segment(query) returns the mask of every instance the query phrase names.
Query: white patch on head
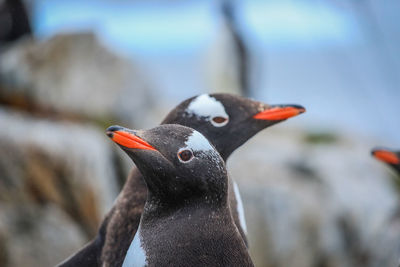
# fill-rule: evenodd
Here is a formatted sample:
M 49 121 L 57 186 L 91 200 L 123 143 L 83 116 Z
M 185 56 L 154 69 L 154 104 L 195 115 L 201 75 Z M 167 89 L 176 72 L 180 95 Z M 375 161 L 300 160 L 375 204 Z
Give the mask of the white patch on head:
M 244 209 L 241 197 L 237 183 L 234 180 L 233 183 L 234 191 L 237 203 L 237 210 L 241 227 L 246 234 L 247 234 L 247 227 L 245 218 L 244 213 Z
M 209 121 L 216 127 L 221 127 L 227 124 L 229 120 L 229 116 L 228 116 L 222 103 L 213 97 L 212 97 L 207 94 L 202 94 L 192 100 L 188 107 L 186 108 L 187 113 L 194 115 L 198 117 L 205 117 Z M 224 122 L 220 123 L 214 122 L 212 119 L 216 117 L 222 117 L 226 119 Z
M 178 153 L 183 150 L 191 150 L 195 156 L 195 153 L 196 152 L 202 152 L 197 154 L 197 156 L 198 157 L 202 157 L 201 154 L 207 155 L 212 157 L 213 161 L 218 162 L 222 161 L 222 160 L 219 155 L 219 154 L 206 138 L 199 132 L 195 130 L 192 129 L 192 133 L 188 137 L 185 143 L 185 146 L 179 149 Z M 188 161 L 184 162 L 181 160 L 182 161 L 180 162 L 187 163 L 191 161 L 194 157 Z M 217 165 L 221 168 L 220 164 Z
M 142 246 L 140 230 L 140 224 L 139 227 L 129 248 L 126 254 L 122 267 L 143 267 L 147 265 L 147 259 L 145 251 Z
M 215 163 L 215 167 L 222 171 L 224 170 L 224 161 L 214 147 L 210 143 L 201 133 L 197 131 L 192 129 L 192 133 L 188 137 L 185 143 L 185 146 L 179 149 L 179 151 L 188 149 L 192 151 L 194 155 L 192 159 L 186 162 L 180 161 L 186 163 L 190 162 L 194 158 L 204 158 L 208 157 L 208 160 L 212 160 L 213 163 Z M 178 157 L 179 159 L 179 154 Z
M 193 131 L 191 135 L 190 135 L 185 143 L 186 147 L 184 148 L 189 149 L 190 149 L 193 151 L 214 151 L 214 149 L 207 139 L 200 133 L 198 131 L 194 130 Z

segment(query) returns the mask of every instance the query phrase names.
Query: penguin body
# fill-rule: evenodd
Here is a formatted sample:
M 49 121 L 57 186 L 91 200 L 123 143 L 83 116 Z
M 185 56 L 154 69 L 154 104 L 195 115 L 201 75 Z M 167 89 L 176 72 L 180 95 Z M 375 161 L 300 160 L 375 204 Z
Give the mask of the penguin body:
M 132 159 L 142 174 L 148 189 L 148 196 L 138 229 L 127 253 L 122 266 L 253 266 L 245 244 L 234 222 L 228 202 L 228 177 L 223 159 L 205 137 L 197 131 L 180 125 L 162 125 L 150 130 L 142 131 L 134 131 L 116 126 L 109 128 L 108 134 Z
M 286 119 L 297 115 L 305 111 L 303 107 L 295 105 L 281 105 L 271 106 L 245 98 L 229 94 L 205 94 L 185 100 L 169 113 L 161 124 L 178 124 L 192 128 L 203 134 L 213 145 L 225 161 L 232 152 L 261 130 L 273 125 Z M 121 266 L 127 252 L 135 236 L 144 207 L 147 195 L 147 188 L 141 173 L 137 168 L 133 168 L 125 184 L 112 209 L 106 216 L 100 228 L 99 234 L 96 238 L 99 242 L 91 243 L 98 247 L 94 250 L 88 245 L 75 255 L 82 257 L 95 251 L 101 253 L 95 257 L 98 266 Z M 247 245 L 246 230 L 243 206 L 238 188 L 233 180 L 228 178 L 228 199 L 234 221 L 242 237 Z M 75 266 L 66 261 L 61 266 Z

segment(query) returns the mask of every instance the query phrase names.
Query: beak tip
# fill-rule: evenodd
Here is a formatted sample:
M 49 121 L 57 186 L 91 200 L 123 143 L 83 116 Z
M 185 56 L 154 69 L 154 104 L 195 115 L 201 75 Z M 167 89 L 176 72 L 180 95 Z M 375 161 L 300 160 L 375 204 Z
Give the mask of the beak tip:
M 374 149 L 371 151 L 371 155 L 375 158 L 386 163 L 391 164 L 400 164 L 400 159 L 397 154 L 387 149 L 380 148 L 378 149 Z
M 106 134 L 109 138 L 113 138 L 114 132 L 112 131 L 108 131 L 107 129 Z
M 306 112 L 306 110 L 302 105 L 298 105 L 294 104 L 295 105 L 287 105 L 287 107 L 292 108 L 296 110 L 297 110 L 298 114 L 301 114 Z
M 109 127 L 106 129 L 106 132 L 113 132 L 118 131 L 124 129 L 124 128 L 118 125 L 113 125 Z
M 107 136 L 113 141 L 125 150 L 128 149 L 134 149 L 132 148 L 139 149 L 156 150 L 156 149 L 144 140 L 137 136 L 135 132 L 135 130 L 133 130 L 116 125 L 107 128 L 106 133 Z
M 266 109 L 265 110 L 254 115 L 253 118 L 262 120 L 279 121 L 285 120 L 299 115 L 306 112 L 306 110 L 303 106 L 297 105 L 274 105 L 276 106 L 271 106 Z
M 106 135 L 110 138 L 112 139 L 114 137 L 114 133 L 117 131 L 119 131 L 125 128 L 122 127 L 117 125 L 115 125 L 108 127 L 106 130 Z

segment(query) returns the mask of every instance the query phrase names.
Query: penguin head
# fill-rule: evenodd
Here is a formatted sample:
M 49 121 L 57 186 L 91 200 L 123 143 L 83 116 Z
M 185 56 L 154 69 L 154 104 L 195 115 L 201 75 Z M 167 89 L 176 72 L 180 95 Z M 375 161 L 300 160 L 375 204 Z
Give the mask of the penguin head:
M 185 100 L 169 113 L 162 123 L 165 124 L 178 124 L 193 128 L 202 133 L 213 144 L 224 160 L 228 158 L 232 152 L 243 144 L 258 132 L 270 126 L 305 112 L 305 108 L 298 105 L 270 105 L 235 95 L 234 94 L 204 94 Z
M 207 201 L 223 203 L 226 199 L 227 185 L 227 175 L 224 162 L 220 155 L 204 136 L 199 132 L 195 130 L 184 126 L 171 124 L 166 124 L 147 130 L 132 130 L 118 126 L 112 126 L 107 129 L 107 135 L 115 142 L 129 155 L 143 175 L 149 191 L 149 195 L 155 196 L 165 202 L 170 202 L 181 203 L 200 198 Z
M 389 165 L 396 170 L 399 175 L 400 175 L 400 151 L 394 151 L 389 149 L 383 148 L 376 148 L 371 151 L 372 156 L 381 161 L 384 162 Z

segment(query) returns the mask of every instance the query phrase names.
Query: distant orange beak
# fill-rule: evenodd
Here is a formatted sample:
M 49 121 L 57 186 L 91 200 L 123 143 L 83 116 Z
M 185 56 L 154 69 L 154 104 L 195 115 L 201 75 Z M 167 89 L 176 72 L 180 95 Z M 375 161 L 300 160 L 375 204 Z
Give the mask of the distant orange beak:
M 253 118 L 261 120 L 272 120 L 270 121 L 284 120 L 298 115 L 305 112 L 306 111 L 303 107 L 295 105 L 286 105 L 282 106 L 278 106 L 272 107 L 254 115 Z
M 156 150 L 155 148 L 142 139 L 128 132 L 121 130 L 110 130 L 111 126 L 107 131 L 107 135 L 116 143 L 124 147 L 129 148 L 141 149 L 150 150 Z
M 389 164 L 396 164 L 394 165 L 400 164 L 400 160 L 398 156 L 394 153 L 390 151 L 384 150 L 376 150 L 372 152 L 372 153 L 375 158 Z

